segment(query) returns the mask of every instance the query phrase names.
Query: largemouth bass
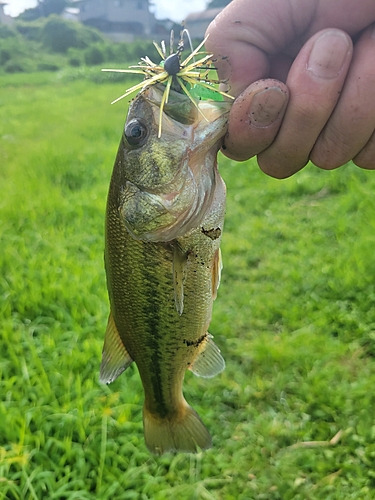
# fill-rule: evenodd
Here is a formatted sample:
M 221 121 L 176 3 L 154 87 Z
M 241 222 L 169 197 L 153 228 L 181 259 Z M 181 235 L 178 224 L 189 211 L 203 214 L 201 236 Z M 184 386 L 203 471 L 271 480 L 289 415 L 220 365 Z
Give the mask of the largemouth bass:
M 221 262 L 219 246 L 223 227 L 225 204 L 225 185 L 217 170 L 216 156 L 225 131 L 230 103 L 201 101 L 196 107 L 187 96 L 171 90 L 168 104 L 163 102 L 162 117 L 160 113 L 164 86 L 155 84 L 137 96 L 130 106 L 114 167 L 107 200 L 105 262 L 111 311 L 109 317 L 104 344 L 100 378 L 103 383 L 111 383 L 134 361 L 138 367 L 145 394 L 143 414 L 145 442 L 150 451 L 159 454 L 169 451 L 193 452 L 211 447 L 211 436 L 198 415 L 188 404 L 181 393 L 186 368 L 201 377 L 211 377 L 224 370 L 225 364 L 218 348 L 207 331 L 211 319 L 212 307 L 220 280 Z M 162 137 L 158 138 L 159 119 L 162 119 Z

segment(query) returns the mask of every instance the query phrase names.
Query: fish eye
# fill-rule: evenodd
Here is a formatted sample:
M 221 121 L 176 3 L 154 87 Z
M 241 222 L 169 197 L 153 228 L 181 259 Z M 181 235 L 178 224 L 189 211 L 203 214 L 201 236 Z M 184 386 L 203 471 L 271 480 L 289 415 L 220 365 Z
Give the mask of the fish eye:
M 136 119 L 134 119 L 125 125 L 125 136 L 127 141 L 130 146 L 139 147 L 143 145 L 147 137 L 148 133 L 147 127 L 140 121 Z

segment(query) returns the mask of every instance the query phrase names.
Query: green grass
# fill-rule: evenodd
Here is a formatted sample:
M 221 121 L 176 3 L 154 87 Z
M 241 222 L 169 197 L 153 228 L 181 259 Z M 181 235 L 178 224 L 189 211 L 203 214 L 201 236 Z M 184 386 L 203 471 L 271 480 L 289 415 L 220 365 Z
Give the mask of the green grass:
M 141 499 L 263 500 L 314 499 L 373 499 L 375 483 L 375 307 L 375 174 L 349 166 L 327 173 L 310 166 L 289 180 L 277 181 L 262 174 L 253 162 L 237 164 L 221 157 L 220 166 L 229 190 L 225 232 L 222 247 L 224 259 L 223 277 L 210 329 L 227 360 L 227 370 L 212 380 L 200 380 L 187 372 L 184 394 L 201 415 L 213 434 L 214 448 L 196 456 L 182 455 L 151 456 L 144 446 L 142 426 L 143 395 L 139 377 L 134 366 L 107 388 L 97 381 L 108 306 L 103 263 L 103 229 L 105 201 L 111 171 L 126 114 L 126 102 L 111 107 L 108 103 L 125 89 L 116 82 L 98 85 L 88 79 L 62 78 L 57 73 L 0 77 L 0 224 L 1 228 L 0 277 L 0 500 L 65 499 Z M 335 444 L 323 444 L 341 431 L 341 439 Z M 293 445 L 314 440 L 315 446 Z

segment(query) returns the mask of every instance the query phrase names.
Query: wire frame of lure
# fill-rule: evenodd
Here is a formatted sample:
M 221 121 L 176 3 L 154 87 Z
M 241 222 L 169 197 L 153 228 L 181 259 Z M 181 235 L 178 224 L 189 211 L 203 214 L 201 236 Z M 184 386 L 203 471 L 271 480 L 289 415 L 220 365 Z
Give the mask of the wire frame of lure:
M 143 81 L 131 87 L 122 95 L 112 102 L 113 104 L 137 91 L 143 92 L 149 87 L 155 84 L 162 83 L 165 87 L 160 106 L 158 138 L 161 137 L 162 116 L 164 107 L 168 100 L 171 89 L 181 93 L 185 93 L 197 108 L 200 113 L 204 116 L 197 104 L 196 100 L 209 100 L 220 101 L 225 97 L 235 99 L 228 94 L 219 90 L 215 85 L 220 83 L 218 79 L 211 78 L 209 74 L 211 70 L 215 70 L 213 55 L 201 50 L 206 42 L 207 36 L 194 50 L 193 48 L 188 30 L 182 26 L 176 52 L 173 51 L 174 39 L 174 34 L 171 30 L 170 45 L 170 52 L 168 56 L 164 40 L 160 45 L 153 43 L 162 61 L 158 64 L 154 63 L 148 56 L 143 57 L 139 63 L 126 69 L 102 69 L 102 71 L 124 73 L 141 74 L 145 77 Z M 191 52 L 183 61 L 182 54 L 185 48 L 184 35 L 188 40 Z M 197 60 L 197 56 L 204 56 Z

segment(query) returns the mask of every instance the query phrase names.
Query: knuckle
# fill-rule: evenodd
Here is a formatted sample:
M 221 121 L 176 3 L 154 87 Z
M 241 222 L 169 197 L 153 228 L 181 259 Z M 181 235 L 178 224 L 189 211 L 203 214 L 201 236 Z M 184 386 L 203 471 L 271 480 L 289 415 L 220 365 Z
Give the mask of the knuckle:
M 295 107 L 295 121 L 298 126 L 304 128 L 309 129 L 313 128 L 314 129 L 327 119 L 330 115 L 332 111 L 332 106 L 325 105 L 325 103 L 321 103 L 310 96 L 306 96 L 302 102 Z

